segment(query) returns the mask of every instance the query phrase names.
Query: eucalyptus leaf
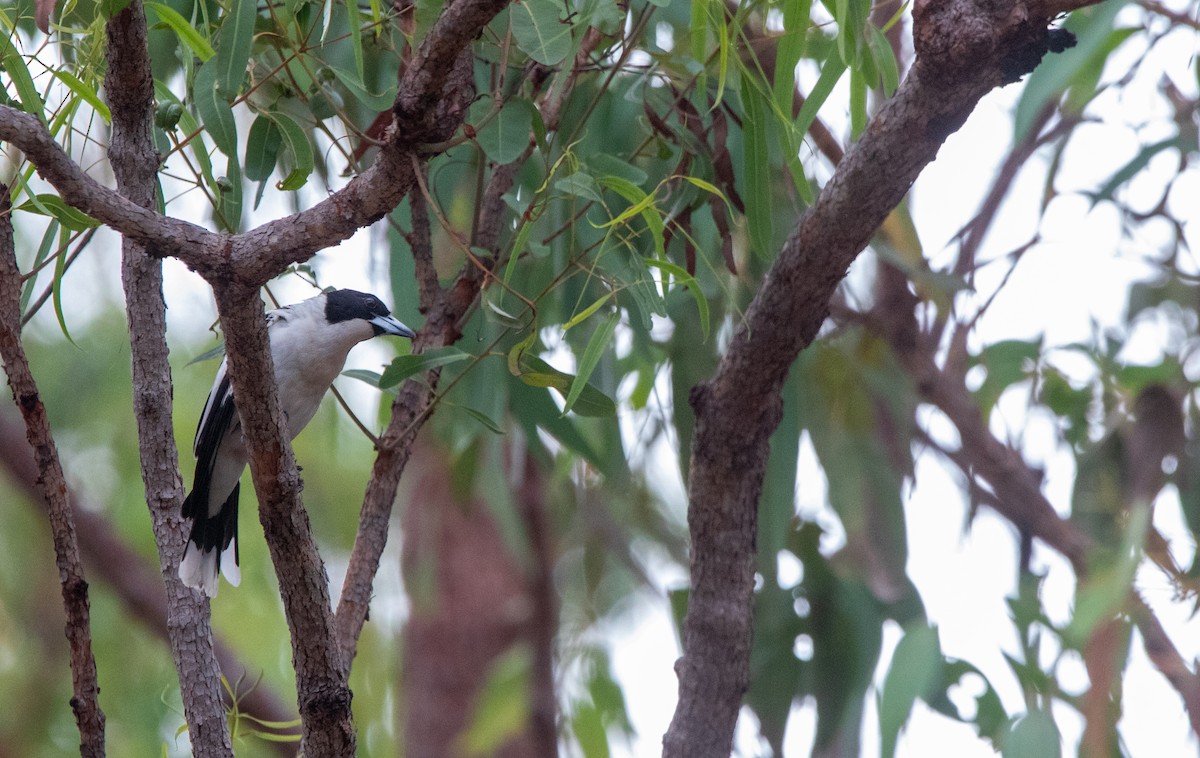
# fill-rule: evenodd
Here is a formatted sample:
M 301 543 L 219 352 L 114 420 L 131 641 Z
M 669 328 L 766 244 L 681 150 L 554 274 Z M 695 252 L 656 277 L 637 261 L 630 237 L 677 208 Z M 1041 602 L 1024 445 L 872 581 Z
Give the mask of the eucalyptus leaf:
M 564 8 L 562 3 L 551 0 L 523 0 L 510 6 L 510 21 L 514 37 L 519 48 L 536 61 L 548 66 L 554 66 L 563 61 L 572 50 L 572 26 L 563 17 Z
M 499 113 L 486 124 L 477 134 L 476 140 L 489 159 L 499 164 L 507 164 L 517 159 L 528 146 L 533 122 L 533 106 L 528 100 L 517 98 L 505 102 Z
M 229 0 L 231 8 L 221 24 L 215 56 L 215 71 L 214 82 L 221 97 L 228 103 L 236 97 L 246 75 L 253 39 L 255 23 L 257 16 L 257 0 Z
M 406 379 L 419 373 L 466 360 L 474 358 L 474 356 L 455 348 L 446 347 L 435 351 L 396 357 L 384 371 L 379 381 L 379 387 L 384 389 L 395 386 Z

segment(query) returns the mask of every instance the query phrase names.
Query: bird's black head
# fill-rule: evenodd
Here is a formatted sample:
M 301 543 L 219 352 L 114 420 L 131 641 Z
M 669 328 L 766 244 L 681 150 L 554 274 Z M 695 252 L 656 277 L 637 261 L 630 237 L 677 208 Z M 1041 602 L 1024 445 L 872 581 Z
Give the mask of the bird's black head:
M 392 317 L 388 308 L 379 298 L 371 294 L 348 289 L 339 289 L 326 292 L 325 316 L 330 325 L 359 319 L 370 323 L 376 335 L 389 334 L 411 338 L 415 336 L 414 332 Z

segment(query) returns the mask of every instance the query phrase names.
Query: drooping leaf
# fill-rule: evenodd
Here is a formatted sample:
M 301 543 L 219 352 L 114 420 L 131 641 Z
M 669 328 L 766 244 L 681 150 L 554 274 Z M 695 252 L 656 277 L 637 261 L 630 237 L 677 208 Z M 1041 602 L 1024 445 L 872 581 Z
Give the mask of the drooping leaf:
M 588 386 L 587 382 L 600 360 L 602 353 L 609 347 L 612 336 L 619 321 L 619 313 L 613 313 L 593 333 L 579 361 L 578 373 L 572 381 L 565 400 L 564 413 L 572 410 L 584 390 Z
M 235 157 L 231 157 L 227 160 L 226 175 L 217 179 L 217 222 L 226 231 L 233 233 L 240 231 L 244 192 L 241 169 Z
M 1014 340 L 1000 341 L 987 346 L 973 362 L 986 369 L 986 377 L 975 394 L 978 404 L 985 414 L 989 414 L 1002 393 L 1011 386 L 1030 377 L 1032 369 L 1041 354 L 1041 339 L 1032 341 Z
M 710 314 L 708 302 L 695 277 L 680 267 L 668 261 L 655 259 L 645 259 L 646 265 L 660 269 L 676 277 L 677 283 L 687 288 L 696 304 L 699 315 L 703 340 L 707 341 L 710 331 Z
M 1004 740 L 1001 754 L 1003 758 L 1028 758 L 1033 755 L 1042 758 L 1062 758 L 1061 736 L 1052 715 L 1042 710 L 1032 710 L 1017 719 Z
M 846 65 L 834 51 L 822 64 L 820 76 L 809 93 L 796 119 L 795 128 L 798 133 L 804 134 L 816 119 L 820 109 L 830 95 L 846 69 Z
M 1125 5 L 1127 0 L 1114 0 L 1084 8 L 1068 16 L 1065 28 L 1077 35 L 1077 43 L 1075 47 L 1055 56 L 1054 65 L 1037 67 L 1028 77 L 1014 113 L 1014 144 L 1018 144 L 1025 139 L 1045 104 L 1060 97 L 1073 79 L 1089 66 L 1103 66 L 1104 60 L 1097 55 L 1104 47 L 1108 38 L 1112 34 L 1115 18 Z
M 554 0 L 523 0 L 510 6 L 510 22 L 518 47 L 536 61 L 548 66 L 556 66 L 570 53 L 572 46 L 572 27 L 563 17 L 564 6 Z
M 773 204 L 771 188 L 772 174 L 769 150 L 768 122 L 770 109 L 758 87 L 749 75 L 743 74 L 741 94 L 745 111 L 743 125 L 745 132 L 745 158 L 743 184 L 746 201 L 746 220 L 752 249 L 758 258 L 766 261 L 774 253 Z
M 456 348 L 446 347 L 417 354 L 402 356 L 395 358 L 384 371 L 379 381 L 378 386 L 383 389 L 396 386 L 406 379 L 422 372 L 474 358 L 474 356 Z
M 244 173 L 247 179 L 260 182 L 266 180 L 275 169 L 279 151 L 282 145 L 282 132 L 270 118 L 259 115 L 252 124 L 247 137 L 247 147 Z
M 665 241 L 664 237 L 665 223 L 661 213 L 654 203 L 654 194 L 647 194 L 631 182 L 616 176 L 604 176 L 597 179 L 600 185 L 615 192 L 631 203 L 630 207 L 611 220 L 601 225 L 601 228 L 618 226 L 626 222 L 635 215 L 641 216 L 652 236 L 656 255 L 661 258 L 665 256 Z
M 881 755 L 885 758 L 891 758 L 894 754 L 898 737 L 917 699 L 927 697 L 936 683 L 941 680 L 942 657 L 937 629 L 921 624 L 908 630 L 895 649 L 891 665 L 885 678 L 879 701 L 881 738 L 882 742 Z
M 59 68 L 51 73 L 62 82 L 75 94 L 87 102 L 106 123 L 111 123 L 111 113 L 109 107 L 100 98 L 94 89 L 70 72 Z
M 246 73 L 252 46 L 255 22 L 257 17 L 257 0 L 229 0 L 231 7 L 221 24 L 214 62 L 215 67 L 214 80 L 217 90 L 222 98 L 229 104 L 237 96 Z
M 0 68 L 9 75 L 17 92 L 23 111 L 36 116 L 45 123 L 45 106 L 31 76 L 23 56 L 13 43 L 9 35 L 15 33 L 13 23 L 6 13 L 0 12 L 0 22 L 4 23 L 0 35 Z
M 313 149 L 308 136 L 292 118 L 282 113 L 273 112 L 266 114 L 279 128 L 293 166 L 287 177 L 277 184 L 279 190 L 292 191 L 304 186 L 315 165 Z
M 357 72 L 352 72 L 339 65 L 330 65 L 329 69 L 343 86 L 356 98 L 372 111 L 386 111 L 391 108 L 395 100 L 398 85 L 394 80 L 381 91 L 377 92 L 370 90 L 364 82 L 362 75 Z
M 66 203 L 59 196 L 47 193 L 43 193 L 32 197 L 16 209 L 43 215 L 47 215 L 58 220 L 64 228 L 74 231 L 80 231 L 98 226 L 100 222 Z
M 1156 155 L 1167 150 L 1178 149 L 1185 154 L 1196 149 L 1194 135 L 1190 138 L 1181 135 L 1166 139 L 1144 147 L 1139 151 L 1137 155 L 1116 172 L 1101 188 L 1094 193 L 1089 193 L 1093 207 L 1103 201 L 1111 200 L 1118 189 L 1126 185 L 1133 177 L 1144 169 Z
M 509 163 L 517 159 L 528 145 L 533 121 L 533 106 L 529 101 L 521 98 L 516 98 L 506 101 L 498 114 L 493 118 L 478 132 L 476 139 L 488 158 L 499 164 Z
M 219 68 L 214 61 L 203 65 L 197 71 L 193 85 L 194 103 L 200 120 L 213 142 L 220 151 L 231 158 L 237 159 L 237 127 L 229 101 L 218 92 L 218 80 Z
M 519 358 L 517 377 L 530 386 L 552 388 L 566 398 L 576 377 L 556 369 L 542 359 L 525 351 Z M 585 383 L 580 390 L 570 410 L 581 416 L 611 416 L 616 414 L 616 407 L 613 400 L 589 383 Z
M 156 17 L 159 23 L 174 32 L 177 37 L 202 63 L 206 62 L 215 55 L 215 51 L 207 39 L 186 19 L 174 9 L 167 5 L 153 0 L 147 0 L 144 4 L 145 9 Z
M 872 24 L 869 25 L 868 48 L 879 74 L 879 83 L 885 96 L 890 97 L 895 91 L 899 85 L 899 72 L 893 49 L 882 31 Z
M 593 176 L 584 172 L 578 171 L 555 181 L 554 187 L 561 192 L 595 202 L 601 202 L 599 190 Z

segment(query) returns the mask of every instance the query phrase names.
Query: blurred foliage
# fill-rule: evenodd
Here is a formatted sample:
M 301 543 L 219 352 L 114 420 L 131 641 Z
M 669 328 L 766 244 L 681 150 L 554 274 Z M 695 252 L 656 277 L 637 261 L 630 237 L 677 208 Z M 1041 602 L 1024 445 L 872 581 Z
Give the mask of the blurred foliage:
M 498 16 L 474 46 L 478 98 L 468 118 L 474 130 L 429 164 L 433 257 L 443 284 L 477 260 L 493 271 L 457 345 L 351 374 L 386 393 L 440 366 L 439 407 L 431 426 L 448 443 L 458 488 L 487 495 L 512 551 L 525 550 L 497 437 L 518 428 L 547 476 L 561 611 L 558 659 L 563 742 L 589 758 L 622 752 L 634 732 L 626 696 L 640 684 L 616 677 L 606 632 L 663 603 L 661 579 L 687 570 L 682 482 L 693 428 L 687 392 L 708 376 L 785 236 L 830 172 L 808 133 L 819 117 L 852 142 L 903 73 L 886 34 L 907 16 L 875 13 L 869 2 L 662 0 L 523 0 Z M 1038 247 L 937 266 L 926 260 L 919 224 L 905 205 L 887 223 L 891 231 L 844 288 L 825 336 L 801 357 L 790 377 L 761 500 L 755 637 L 747 705 L 757 721 L 763 751 L 781 755 L 800 708 L 816 710 L 813 744 L 821 755 L 859 756 L 865 728 L 893 755 L 917 704 L 967 726 L 1006 756 L 1059 755 L 1063 707 L 1076 713 L 1079 693 L 1059 679 L 1060 663 L 1078 660 L 1097 621 L 1123 615 L 1150 526 L 1149 503 L 1178 496 L 1190 541 L 1200 527 L 1200 491 L 1194 394 L 1198 272 L 1187 241 L 1197 227 L 1180 196 L 1195 186 L 1197 70 L 1173 68 L 1157 86 L 1157 109 L 1128 126 L 1138 146 L 1117 170 L 1086 187 L 1067 189 L 1083 124 L 1102 121 L 1176 29 L 1162 17 L 1113 0 L 1067 18 L 1080 44 L 1030 74 L 1012 106 L 1013 148 L 1037 141 L 1044 165 L 1042 214 L 1064 193 L 1120 213 L 1123 251 L 1134 251 L 1155 273 L 1130 283 L 1124 322 L 1072 345 L 1054 345 L 1035 334 L 971 344 L 963 366 L 975 405 L 997 434 L 1021 446 L 1024 431 L 1004 427 L 1010 411 L 1053 422 L 1055 449 L 1079 470 L 1067 512 L 1110 556 L 1080 588 L 1069 620 L 1045 605 L 1046 561 L 1021 566 L 1012 583 L 1007 670 L 949 656 L 908 570 L 916 467 L 924 456 L 954 460 L 957 446 L 922 408 L 922 388 L 869 317 L 881 266 L 901 268 L 917 296 L 916 310 L 885 318 L 959 327 L 983 319 L 992 300 L 985 269 L 1015 267 Z M 421 42 L 442 4 L 419 1 L 403 19 L 385 2 L 147 1 L 164 209 L 234 232 L 316 200 L 370 163 L 376 116 L 390 108 L 404 49 Z M 96 256 L 91 220 L 48 192 L 18 155 L 7 154 L 29 310 L 49 302 L 59 328 L 40 315 L 26 340 L 72 483 L 152 565 L 157 564 L 141 496 L 123 328 L 111 311 L 72 303 L 74 261 Z M 0 508 L 0 699 L 0 742 L 16 755 L 62 755 L 76 744 L 48 534 L 32 507 Z M 42 117 L 61 144 L 91 169 L 106 138 L 102 23 L 120 3 L 63 2 L 51 45 L 33 31 L 31 1 L 0 8 L 0 99 Z M 95 639 L 112 755 L 183 754 L 171 658 L 99 583 L 92 585 Z M 335 576 L 349 551 L 372 448 L 331 402 L 296 443 L 314 526 Z M 254 509 L 242 508 L 242 587 L 224 589 L 214 607 L 214 627 L 253 667 L 246 677 L 292 701 L 290 651 Z M 386 562 L 351 680 L 363 755 L 395 755 L 402 740 L 397 712 L 407 693 L 399 671 L 404 596 Z M 528 663 L 518 650 L 492 667 L 465 743 L 475 753 L 504 738 L 527 709 Z M 413 207 L 404 201 L 372 255 L 403 321 L 420 324 L 412 255 Z M 1169 393 L 1188 432 L 1181 449 L 1129 458 L 1137 399 L 1151 387 Z M 174 352 L 177 437 L 186 452 L 214 364 L 183 365 L 210 345 L 186 344 Z M 531 151 L 504 198 L 510 213 L 496 251 L 475 247 L 479 199 L 492 170 Z M 565 80 L 590 25 L 604 32 L 554 124 L 544 122 L 545 105 Z M 1167 577 L 1178 599 L 1194 602 L 1198 559 Z M 1166 473 L 1134 501 L 1126 484 L 1148 465 Z M 1130 362 L 1125 349 L 1148 327 L 1158 356 Z M 250 730 L 238 733 L 238 755 L 272 753 Z M 963 484 L 968 525 L 985 498 Z M 825 481 L 820 510 L 797 508 Z M 677 615 L 687 592 L 669 586 Z M 2 481 L 4 503 L 23 501 Z M 798 73 L 806 100 L 793 102 Z

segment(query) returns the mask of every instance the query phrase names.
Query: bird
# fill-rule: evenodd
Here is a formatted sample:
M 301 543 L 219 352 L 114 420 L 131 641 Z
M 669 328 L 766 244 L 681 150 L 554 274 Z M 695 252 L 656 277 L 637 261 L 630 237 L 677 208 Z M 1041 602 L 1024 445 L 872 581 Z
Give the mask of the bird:
M 415 332 L 395 318 L 376 295 L 348 289 L 332 289 L 308 299 L 267 313 L 269 340 L 280 405 L 289 439 L 294 439 L 315 414 L 322 399 L 343 368 L 350 350 L 357 344 L 383 334 L 415 339 Z M 192 449 L 197 461 L 193 485 L 182 506 L 182 515 L 190 524 L 189 538 L 177 572 L 183 584 L 215 598 L 220 574 L 234 587 L 240 583 L 237 518 L 240 478 L 249 460 L 227 370 L 227 360 L 222 361 L 199 421 Z

